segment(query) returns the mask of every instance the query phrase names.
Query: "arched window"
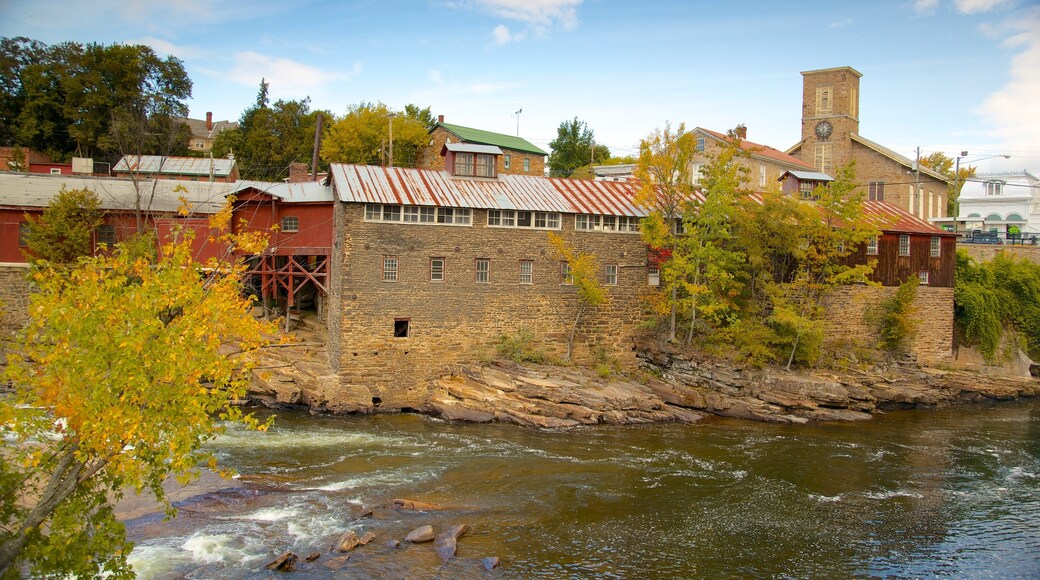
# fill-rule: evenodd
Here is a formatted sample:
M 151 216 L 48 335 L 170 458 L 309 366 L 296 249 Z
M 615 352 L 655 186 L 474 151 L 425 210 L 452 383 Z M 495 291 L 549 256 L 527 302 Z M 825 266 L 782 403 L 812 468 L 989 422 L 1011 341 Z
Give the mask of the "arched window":
M 989 196 L 1002 195 L 1003 186 L 1005 182 L 997 180 L 993 180 L 985 182 L 986 194 Z
M 997 221 L 1003 221 L 1003 220 L 1000 215 L 996 214 L 991 214 L 986 217 L 986 221 L 990 222 Z
M 979 218 L 981 217 L 980 214 L 976 213 L 971 213 L 966 217 L 969 218 Z
M 1011 213 L 1006 217 L 1005 221 L 1010 222 L 1023 222 L 1024 220 L 1019 214 L 1015 213 Z

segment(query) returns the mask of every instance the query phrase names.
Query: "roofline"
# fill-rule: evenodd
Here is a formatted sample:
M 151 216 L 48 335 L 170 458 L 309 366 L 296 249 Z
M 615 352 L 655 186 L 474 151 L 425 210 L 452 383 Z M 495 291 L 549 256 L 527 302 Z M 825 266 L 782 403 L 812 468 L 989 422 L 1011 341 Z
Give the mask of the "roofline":
M 787 165 L 796 165 L 793 163 L 773 158 L 750 149 L 744 149 L 742 146 L 742 150 L 746 151 L 752 158 L 770 161 L 776 163 Z M 718 137 L 719 132 L 701 127 L 695 127 L 692 131 L 693 133 L 702 132 L 720 142 L 725 142 L 725 140 Z M 782 151 L 760 143 L 750 141 L 746 139 L 741 139 L 742 143 L 747 143 L 754 147 L 767 147 L 783 154 L 791 155 L 785 151 Z M 817 171 L 814 167 L 800 160 L 797 160 L 800 167 L 804 170 L 810 170 Z
M 546 156 L 550 155 L 533 144 L 524 139 L 517 136 L 512 136 L 505 134 L 455 124 L 451 124 L 457 127 L 493 134 L 512 139 L 521 139 L 528 143 L 532 149 L 519 149 L 511 147 L 504 147 L 498 144 L 469 140 L 468 141 L 480 144 L 491 145 L 497 146 L 503 149 L 528 153 L 536 155 Z M 442 128 L 462 140 L 462 136 L 451 130 L 446 123 L 438 122 L 428 132 L 429 135 L 438 128 Z
M 914 171 L 914 161 L 907 158 L 890 149 L 854 133 L 850 133 L 851 140 L 858 142 L 863 145 L 868 147 L 902 165 L 903 165 Z M 946 176 L 918 163 L 918 170 L 923 173 L 941 181 L 949 185 L 952 180 Z
M 799 74 L 803 75 L 818 73 L 830 72 L 834 72 L 846 70 L 854 74 L 858 77 L 863 77 L 862 73 L 853 68 L 849 66 L 840 66 L 842 67 L 837 67 L 818 69 L 803 71 Z

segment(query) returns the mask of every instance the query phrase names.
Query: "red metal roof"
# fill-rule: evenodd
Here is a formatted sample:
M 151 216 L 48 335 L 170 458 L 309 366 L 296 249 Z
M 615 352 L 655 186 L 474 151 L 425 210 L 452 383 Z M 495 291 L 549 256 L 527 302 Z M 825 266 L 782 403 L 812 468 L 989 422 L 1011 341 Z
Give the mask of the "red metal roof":
M 361 203 L 374 203 L 490 209 L 504 209 L 584 214 L 597 214 L 642 217 L 648 212 L 635 206 L 633 202 L 637 189 L 635 183 L 585 180 L 576 180 L 504 174 L 494 178 L 455 177 L 443 171 L 407 168 L 338 164 L 332 164 L 332 181 L 339 199 L 344 202 Z
M 883 231 L 902 233 L 912 233 L 932 235 L 942 235 L 955 236 L 955 233 L 942 230 L 930 223 L 917 217 L 910 213 L 887 202 L 881 201 L 869 201 L 864 201 L 864 211 L 868 219 Z
M 774 148 L 745 140 L 741 140 L 741 148 L 746 151 L 752 154 L 768 158 L 779 163 L 809 170 L 816 171 L 815 167 L 799 159 Z M 702 131 L 712 136 L 721 141 L 729 142 L 731 138 L 722 133 L 702 128 L 698 128 L 694 131 Z

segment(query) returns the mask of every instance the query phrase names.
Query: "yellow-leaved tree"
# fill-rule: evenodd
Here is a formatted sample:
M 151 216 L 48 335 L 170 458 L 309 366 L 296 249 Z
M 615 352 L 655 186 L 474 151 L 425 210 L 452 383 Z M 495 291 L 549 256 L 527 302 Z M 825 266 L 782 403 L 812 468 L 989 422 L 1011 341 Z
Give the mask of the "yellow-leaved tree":
M 578 304 L 575 317 L 568 334 L 566 360 L 570 360 L 573 353 L 573 344 L 575 333 L 582 315 L 587 309 L 601 307 L 609 301 L 609 297 L 598 276 L 599 270 L 598 261 L 594 254 L 581 252 L 568 245 L 562 237 L 549 231 L 547 236 L 557 258 L 565 262 L 564 283 L 573 285 L 577 289 L 578 297 Z
M 126 541 L 123 525 L 114 518 L 112 503 L 128 489 L 150 491 L 172 512 L 161 485 L 173 473 L 184 483 L 192 478 L 201 465 L 215 466 L 215 459 L 201 447 L 221 429 L 221 421 L 240 421 L 257 428 L 265 427 L 230 403 L 244 396 L 248 371 L 241 358 L 222 355 L 221 345 L 235 344 L 245 351 L 262 346 L 273 327 L 251 316 L 251 302 L 240 292 L 241 265 L 215 259 L 204 265 L 194 261 L 190 233 L 183 233 L 162 249 L 159 259 L 132 244 L 120 244 L 111 254 L 82 259 L 74 269 L 58 270 L 41 263 L 31 275 L 37 290 L 31 297 L 28 323 L 10 356 L 6 376 L 13 390 L 0 399 L 0 433 L 5 443 L 0 458 L 0 577 L 60 575 L 127 577 L 134 575 L 126 559 L 132 546 Z M 213 225 L 227 228 L 229 209 L 217 215 Z M 259 242 L 225 237 L 224 241 L 242 246 Z

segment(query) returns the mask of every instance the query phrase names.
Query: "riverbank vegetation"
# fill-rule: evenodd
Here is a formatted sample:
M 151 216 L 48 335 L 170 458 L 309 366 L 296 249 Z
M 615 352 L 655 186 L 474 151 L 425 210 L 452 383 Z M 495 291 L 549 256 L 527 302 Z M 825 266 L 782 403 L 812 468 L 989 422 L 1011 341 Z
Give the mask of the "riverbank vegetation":
M 253 427 L 264 427 L 229 403 L 244 396 L 248 377 L 241 359 L 228 357 L 220 347 L 236 343 L 243 351 L 261 346 L 274 327 L 252 317 L 250 301 L 242 297 L 238 266 L 215 259 L 204 265 L 194 261 L 191 234 L 183 231 L 158 254 L 141 252 L 135 244 L 120 245 L 95 257 L 80 257 L 74 266 L 59 268 L 38 260 L 31 275 L 36 290 L 30 298 L 29 321 L 18 338 L 4 377 L 12 390 L 0 397 L 0 431 L 5 447 L 0 456 L 0 577 L 65 575 L 120 578 L 134 575 L 126 560 L 131 547 L 110 506 L 128 489 L 149 491 L 172 512 L 161 485 L 171 473 L 186 483 L 201 464 L 215 466 L 214 458 L 199 448 L 219 430 L 218 421 L 239 421 Z M 223 240 L 248 252 L 262 251 L 263 239 L 227 237 Z M 217 231 L 227 231 L 230 206 L 210 223 Z
M 841 284 L 868 283 L 875 263 L 855 264 L 848 258 L 870 238 L 879 235 L 878 225 L 865 218 L 862 192 L 856 190 L 854 165 L 838 168 L 835 180 L 812 191 L 812 201 L 786 196 L 776 187 L 763 193 L 754 193 L 748 185 L 747 153 L 732 130 L 727 145 L 710 157 L 695 176 L 692 169 L 697 155 L 695 135 L 682 126 L 657 131 L 643 142 L 636 174 L 642 184 L 636 203 L 650 210 L 642 225 L 643 239 L 656 253 L 663 292 L 650 304 L 666 329 L 668 341 L 731 349 L 757 364 L 812 365 L 818 360 L 823 336 L 823 298 L 829 290 Z
M 989 361 L 1003 360 L 1008 353 L 1001 352 L 1003 346 L 1024 349 L 1034 360 L 1040 357 L 1040 266 L 1025 259 L 999 253 L 989 261 L 979 263 L 962 250 L 957 253 L 955 297 L 955 321 L 958 339 L 969 346 L 977 346 L 981 354 Z

